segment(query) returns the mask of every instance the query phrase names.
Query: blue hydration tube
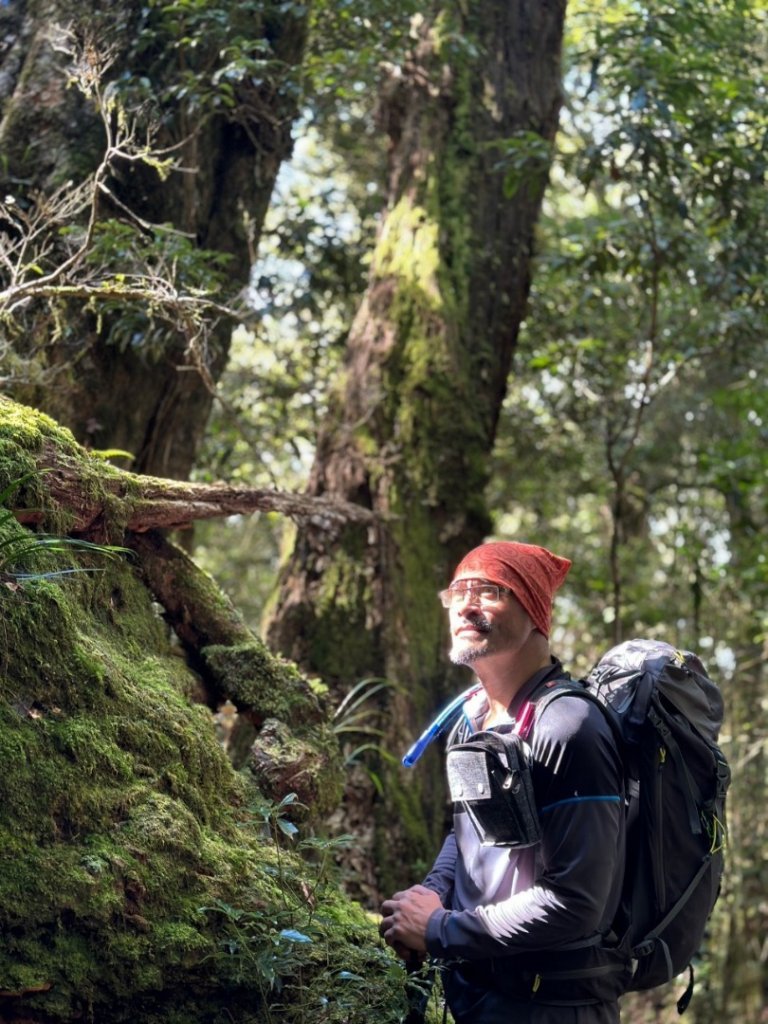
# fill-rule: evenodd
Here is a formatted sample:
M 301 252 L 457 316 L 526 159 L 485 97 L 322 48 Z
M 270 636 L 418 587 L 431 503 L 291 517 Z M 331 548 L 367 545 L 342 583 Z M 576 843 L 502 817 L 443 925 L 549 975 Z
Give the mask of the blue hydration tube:
M 483 689 L 481 683 L 475 683 L 451 701 L 437 716 L 434 720 L 409 749 L 402 759 L 402 764 L 407 767 L 412 767 L 421 756 L 426 748 L 446 729 L 466 701 Z

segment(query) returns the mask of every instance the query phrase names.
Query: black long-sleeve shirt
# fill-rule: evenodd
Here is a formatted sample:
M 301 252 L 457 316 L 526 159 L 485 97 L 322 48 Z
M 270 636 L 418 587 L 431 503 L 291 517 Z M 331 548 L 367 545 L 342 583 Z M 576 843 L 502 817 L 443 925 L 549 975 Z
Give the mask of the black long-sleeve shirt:
M 533 760 L 532 779 L 543 838 L 534 848 L 483 847 L 467 814 L 459 809 L 454 816 L 454 827 L 423 884 L 440 894 L 444 909 L 435 911 L 428 922 L 426 942 L 429 953 L 442 958 L 483 959 L 566 945 L 608 931 L 620 896 L 624 850 L 622 767 L 610 729 L 601 710 L 589 699 L 569 694 L 558 697 L 538 715 L 530 741 Z M 543 682 L 564 677 L 561 665 L 556 662 L 530 679 L 508 709 L 512 720 Z M 486 712 L 483 706 L 467 711 L 477 726 Z

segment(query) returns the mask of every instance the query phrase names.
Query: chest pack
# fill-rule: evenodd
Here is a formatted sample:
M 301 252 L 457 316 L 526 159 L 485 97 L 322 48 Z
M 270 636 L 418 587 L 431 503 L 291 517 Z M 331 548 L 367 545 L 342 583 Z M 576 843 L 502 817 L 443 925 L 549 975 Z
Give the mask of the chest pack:
M 532 764 L 530 747 L 518 733 L 502 733 L 491 730 L 473 733 L 462 742 L 449 742 L 446 758 L 446 766 L 449 790 L 453 802 L 461 805 L 469 817 L 482 845 L 524 848 L 540 841 L 541 833 L 535 802 L 531 773 Z

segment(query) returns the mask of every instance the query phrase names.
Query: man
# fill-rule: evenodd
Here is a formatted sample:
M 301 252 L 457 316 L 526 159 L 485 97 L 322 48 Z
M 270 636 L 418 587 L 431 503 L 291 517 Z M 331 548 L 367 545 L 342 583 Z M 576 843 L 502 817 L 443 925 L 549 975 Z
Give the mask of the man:
M 455 804 L 454 826 L 424 883 L 395 894 L 382 905 L 381 935 L 405 959 L 427 953 L 445 962 L 444 989 L 456 1024 L 615 1024 L 619 1019 L 617 999 L 629 970 L 623 957 L 605 960 L 603 938 L 609 931 L 619 902 L 624 851 L 622 768 L 608 724 L 599 708 L 578 694 L 562 694 L 540 713 L 530 736 L 533 788 L 542 840 L 524 849 L 483 845 L 463 804 Z M 472 667 L 483 689 L 468 706 L 454 739 L 482 730 L 510 731 L 532 695 L 540 696 L 547 683 L 568 677 L 549 649 L 552 600 L 572 563 L 538 546 L 502 542 L 482 544 L 462 559 L 447 590 L 439 595 L 449 614 L 452 662 Z M 589 970 L 601 965 L 597 982 Z

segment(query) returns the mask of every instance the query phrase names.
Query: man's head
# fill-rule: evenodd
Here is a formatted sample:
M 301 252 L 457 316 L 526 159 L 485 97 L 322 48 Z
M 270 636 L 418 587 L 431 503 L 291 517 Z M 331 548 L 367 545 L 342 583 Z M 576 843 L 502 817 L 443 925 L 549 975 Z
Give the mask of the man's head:
M 522 647 L 535 631 L 547 639 L 550 629 L 552 604 L 555 593 L 567 575 L 571 562 L 539 546 L 510 542 L 491 542 L 480 546 L 469 552 L 457 567 L 451 585 L 441 595 L 444 605 L 450 609 L 452 641 L 451 659 L 458 664 L 469 664 L 486 655 Z

